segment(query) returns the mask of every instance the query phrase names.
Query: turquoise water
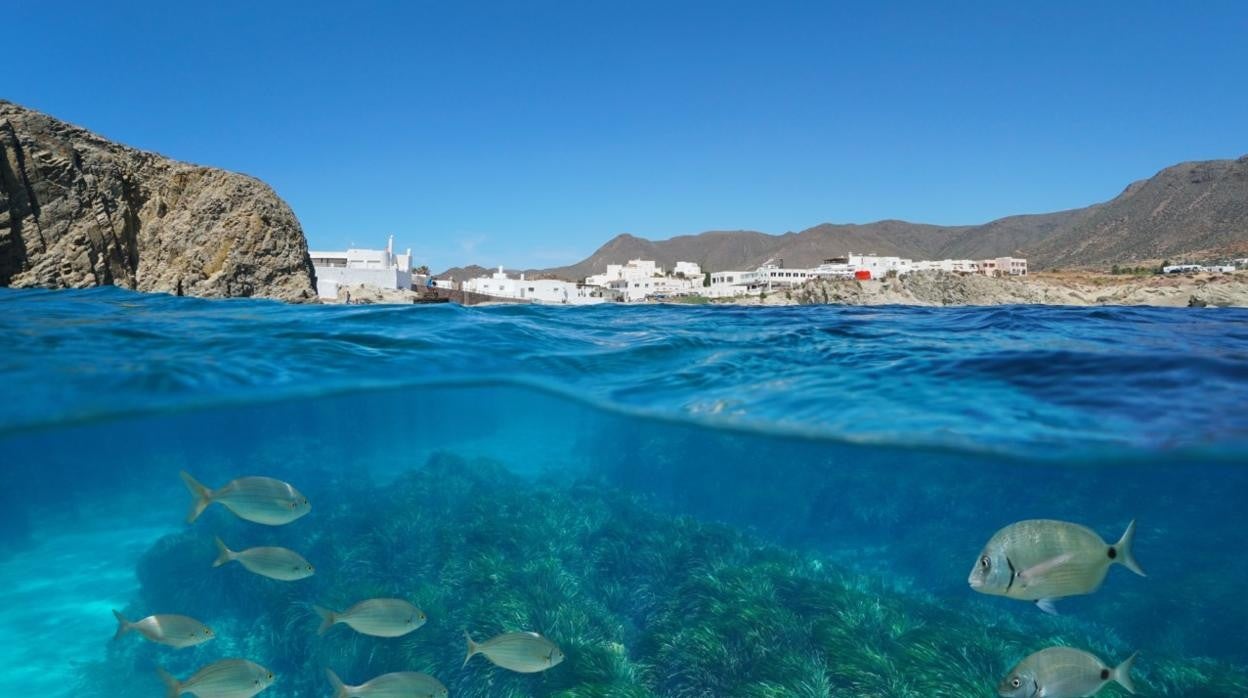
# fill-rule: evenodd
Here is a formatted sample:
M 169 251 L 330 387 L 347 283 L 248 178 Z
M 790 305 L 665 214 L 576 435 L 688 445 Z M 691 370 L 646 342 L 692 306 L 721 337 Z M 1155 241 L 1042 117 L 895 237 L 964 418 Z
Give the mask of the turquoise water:
M 1051 308 L 409 307 L 298 307 L 260 301 L 204 301 L 99 289 L 61 292 L 0 290 L 0 525 L 0 695 L 162 696 L 157 665 L 183 677 L 220 657 L 247 657 L 274 671 L 279 680 L 261 696 L 328 696 L 327 665 L 354 684 L 388 671 L 427 671 L 460 696 L 754 695 L 989 696 L 1014 662 L 1053 643 L 1088 648 L 1112 665 L 1138 649 L 1137 678 L 1145 695 L 1244 695 L 1248 688 L 1248 563 L 1238 551 L 1248 512 L 1248 312 L 1234 309 Z M 1024 602 L 978 594 L 965 581 L 981 547 L 999 527 L 1033 517 L 1085 523 L 1111 543 L 1137 519 L 1136 552 L 1147 579 L 1117 566 L 1094 595 L 1062 599 L 1055 618 Z M 181 469 L 214 487 L 245 474 L 289 480 L 313 501 L 311 514 L 282 528 L 248 524 L 216 505 L 189 526 Z M 404 596 L 427 611 L 429 623 L 403 639 L 377 639 L 338 629 L 320 638 L 311 603 L 341 608 L 366 597 Z M 568 659 L 542 674 L 515 675 L 476 657 L 464 668 L 463 630 L 481 640 L 503 631 L 536 630 L 559 644 Z M 212 569 L 214 534 L 236 546 L 281 545 L 300 551 L 318 570 L 310 579 L 287 583 L 256 577 L 236 565 Z M 114 607 L 135 618 L 155 613 L 189 614 L 213 627 L 218 638 L 192 649 L 173 650 L 129 635 L 114 642 Z

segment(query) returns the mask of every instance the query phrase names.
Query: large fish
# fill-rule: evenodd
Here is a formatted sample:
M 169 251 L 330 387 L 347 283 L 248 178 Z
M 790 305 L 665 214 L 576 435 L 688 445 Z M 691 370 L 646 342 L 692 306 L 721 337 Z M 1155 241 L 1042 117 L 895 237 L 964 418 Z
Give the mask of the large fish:
M 1134 654 L 1116 668 L 1110 668 L 1094 655 L 1083 651 L 1065 647 L 1052 647 L 1030 655 L 1013 668 L 998 686 L 998 694 L 1004 698 L 1082 698 L 1095 695 L 1108 683 L 1117 682 L 1131 694 L 1135 694 L 1135 687 L 1130 674 L 1136 655 Z
M 365 635 L 390 638 L 402 636 L 419 628 L 426 622 L 426 615 L 420 609 L 408 602 L 400 599 L 377 598 L 361 601 L 345 611 L 338 612 L 319 606 L 312 607 L 322 617 L 322 623 L 318 630 L 318 634 L 325 634 L 335 623 L 342 623 Z
M 214 490 L 203 485 L 183 470 L 181 477 L 192 495 L 193 501 L 187 519 L 188 523 L 194 522 L 208 506 L 215 502 L 223 505 L 240 518 L 257 523 L 269 525 L 281 525 L 289 523 L 307 514 L 311 508 L 308 499 L 291 485 L 282 481 L 265 477 L 246 477 L 233 480 L 221 488 Z
M 250 571 L 262 576 L 281 581 L 295 581 L 314 575 L 314 567 L 297 553 L 289 549 L 278 547 L 256 547 L 237 552 L 230 550 L 218 536 L 215 540 L 219 553 L 212 567 L 219 567 L 233 561 L 237 561 Z
M 238 659 L 227 659 L 206 666 L 184 681 L 180 681 L 161 668 L 157 669 L 166 689 L 166 698 L 177 698 L 186 692 L 200 698 L 250 698 L 264 690 L 274 682 L 274 675 L 262 666 L 246 660 Z
M 332 670 L 326 669 L 327 676 L 335 692 L 333 698 L 446 698 L 449 694 L 447 688 L 435 678 L 426 674 L 414 672 L 398 672 L 385 674 L 374 678 L 361 685 L 353 686 L 346 685 Z
M 562 662 L 564 658 L 562 651 L 552 642 L 536 633 L 530 632 L 505 633 L 478 644 L 465 630 L 465 636 L 467 643 L 467 654 L 464 665 L 476 654 L 482 654 L 494 664 L 503 668 L 522 673 L 532 673 L 546 670 Z
M 1013 524 L 997 531 L 981 552 L 968 578 L 971 588 L 981 593 L 1031 601 L 1048 613 L 1055 613 L 1054 599 L 1092 593 L 1099 588 L 1112 565 L 1121 564 L 1142 577 L 1146 575 L 1132 554 L 1136 525 L 1132 520 L 1119 542 L 1110 545 L 1091 529 L 1075 524 L 1051 520 L 1029 520 Z
M 212 630 L 195 619 L 180 615 L 152 615 L 135 622 L 128 621 L 117 609 L 112 611 L 118 622 L 118 627 L 114 639 L 119 638 L 131 631 L 135 631 L 150 641 L 178 648 L 191 647 L 211 640 L 215 637 Z

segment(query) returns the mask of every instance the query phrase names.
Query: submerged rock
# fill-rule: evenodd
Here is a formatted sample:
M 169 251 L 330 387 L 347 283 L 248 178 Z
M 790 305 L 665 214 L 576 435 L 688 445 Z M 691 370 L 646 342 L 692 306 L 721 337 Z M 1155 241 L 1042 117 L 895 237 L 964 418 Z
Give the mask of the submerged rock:
M 315 300 L 314 273 L 301 227 L 288 205 L 261 181 L 241 174 L 179 162 L 124 146 L 43 114 L 0 100 L 0 286 L 68 288 L 114 285 L 131 289 L 208 297 L 259 296 L 291 301 Z

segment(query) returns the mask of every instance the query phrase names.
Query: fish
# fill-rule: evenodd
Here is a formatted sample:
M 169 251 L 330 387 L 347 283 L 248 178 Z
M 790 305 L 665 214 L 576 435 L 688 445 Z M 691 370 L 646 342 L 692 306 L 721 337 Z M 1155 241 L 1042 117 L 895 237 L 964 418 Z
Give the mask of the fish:
M 1052 520 L 1026 520 L 1003 528 L 990 539 L 981 552 L 968 578 L 971 588 L 981 593 L 1035 602 L 1040 609 L 1048 613 L 1056 613 L 1054 601 L 1059 598 L 1093 593 L 1100 587 L 1111 566 L 1119 564 L 1141 576 L 1147 576 L 1134 556 L 1135 521 L 1131 522 L 1118 542 L 1110 545 L 1092 530 L 1076 524 Z
M 448 689 L 435 678 L 426 674 L 414 672 L 395 672 L 378 676 L 358 686 L 345 685 L 332 670 L 326 669 L 327 676 L 335 692 L 333 698 L 446 698 L 449 694 Z
M 135 631 L 150 641 L 178 648 L 190 647 L 212 640 L 215 636 L 212 630 L 202 623 L 192 618 L 181 615 L 152 615 L 135 622 L 128 621 L 118 610 L 112 610 L 119 626 L 113 639 L 118 639 L 131 631 Z
M 517 632 L 501 634 L 481 643 L 475 643 L 466 630 L 467 651 L 464 667 L 475 654 L 482 654 L 495 665 L 513 671 L 524 673 L 531 673 L 543 671 L 559 664 L 564 658 L 562 651 L 551 641 L 534 632 Z
M 162 668 L 156 669 L 165 686 L 167 698 L 177 698 L 186 692 L 200 698 L 251 698 L 269 687 L 275 680 L 273 673 L 261 666 L 250 661 L 241 659 L 226 659 L 206 666 L 184 681 L 180 681 Z
M 324 635 L 334 624 L 343 623 L 360 633 L 371 636 L 392 638 L 405 635 L 421 627 L 427 620 L 425 613 L 409 602 L 400 599 L 378 598 L 361 601 L 345 611 L 338 612 L 319 606 L 312 606 L 322 619 L 318 634 Z
M 192 524 L 212 503 L 220 503 L 240 518 L 257 523 L 276 526 L 290 523 L 309 513 L 311 509 L 310 501 L 291 485 L 282 481 L 265 477 L 245 477 L 233 480 L 221 488 L 214 490 L 203 485 L 183 470 L 181 476 L 193 499 L 186 521 Z
M 250 571 L 258 575 L 281 581 L 296 581 L 314 575 L 314 567 L 295 551 L 279 547 L 256 547 L 237 552 L 230 550 L 218 536 L 215 540 L 219 553 L 213 564 L 214 569 L 233 561 L 237 561 Z
M 1082 698 L 1095 695 L 1108 683 L 1117 682 L 1131 694 L 1137 693 L 1130 673 L 1138 653 L 1133 654 L 1116 668 L 1111 669 L 1095 656 L 1087 652 L 1067 647 L 1051 647 L 1030 655 L 1013 668 L 998 686 L 998 695 L 1004 698 Z

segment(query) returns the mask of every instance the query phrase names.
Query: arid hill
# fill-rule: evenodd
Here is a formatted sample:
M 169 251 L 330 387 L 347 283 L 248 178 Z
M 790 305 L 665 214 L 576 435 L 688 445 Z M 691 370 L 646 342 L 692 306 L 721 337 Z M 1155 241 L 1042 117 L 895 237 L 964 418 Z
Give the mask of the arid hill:
M 787 267 L 812 267 L 828 257 L 854 252 L 904 256 L 916 259 L 983 258 L 1009 255 L 1028 257 L 1032 268 L 1079 267 L 1096 268 L 1154 260 L 1248 254 L 1248 158 L 1185 163 L 1166 168 L 1151 178 L 1131 184 L 1114 200 L 1080 209 L 1043 214 L 1012 216 L 973 226 L 940 226 L 888 220 L 864 224 L 822 224 L 797 233 L 770 235 L 754 231 L 716 231 L 653 242 L 627 234 L 614 237 L 588 258 L 576 264 L 542 271 L 572 280 L 605 270 L 605 265 L 635 258 L 652 259 L 669 268 L 677 261 L 694 261 L 712 270 L 751 269 L 769 259 L 782 259 Z

